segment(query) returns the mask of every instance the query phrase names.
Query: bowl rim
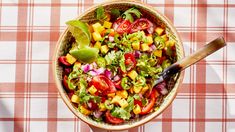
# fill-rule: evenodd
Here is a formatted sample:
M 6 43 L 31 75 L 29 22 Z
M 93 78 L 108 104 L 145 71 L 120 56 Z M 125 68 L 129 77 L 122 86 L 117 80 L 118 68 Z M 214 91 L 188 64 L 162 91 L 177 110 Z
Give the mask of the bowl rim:
M 53 64 L 52 66 L 54 81 L 56 83 L 56 87 L 62 99 L 67 106 L 74 115 L 84 122 L 85 122 L 91 127 L 92 127 L 109 130 L 124 130 L 139 126 L 144 124 L 150 121 L 154 118 L 158 116 L 166 109 L 167 109 L 175 98 L 179 90 L 180 84 L 181 86 L 183 81 L 184 75 L 184 71 L 181 71 L 177 80 L 175 83 L 174 88 L 176 89 L 175 92 L 171 92 L 171 98 L 166 102 L 166 106 L 164 108 L 160 108 L 158 111 L 154 112 L 150 115 L 149 115 L 145 118 L 135 122 L 131 124 L 126 123 L 126 124 L 117 125 L 101 124 L 94 121 L 88 120 L 83 116 L 80 116 L 81 113 L 78 112 L 71 103 L 68 99 L 60 80 L 58 79 L 57 70 L 57 63 L 56 59 L 58 58 L 57 53 L 61 44 L 62 41 L 66 35 L 68 31 L 68 27 L 66 27 L 66 28 L 60 36 L 57 42 L 54 50 L 53 59 Z M 139 1 L 131 0 L 114 0 L 110 1 L 106 1 L 98 4 L 96 4 L 90 7 L 84 12 L 74 19 L 79 19 L 86 15 L 88 11 L 89 12 L 95 9 L 100 6 L 104 6 L 112 4 L 127 4 L 139 6 L 145 9 L 147 8 L 152 12 L 159 15 L 160 18 L 164 20 L 166 24 L 174 35 L 175 35 L 178 41 L 179 49 L 180 47 L 182 53 L 182 57 L 186 56 L 185 55 L 185 54 L 181 38 L 180 38 L 179 34 L 174 26 L 168 18 L 156 9 L 153 7 L 149 5 Z

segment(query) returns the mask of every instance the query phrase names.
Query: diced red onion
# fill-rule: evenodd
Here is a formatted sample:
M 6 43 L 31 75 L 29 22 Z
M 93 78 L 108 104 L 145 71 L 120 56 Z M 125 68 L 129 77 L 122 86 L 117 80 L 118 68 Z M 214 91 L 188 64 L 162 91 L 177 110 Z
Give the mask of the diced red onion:
M 104 75 L 110 79 L 111 79 L 112 73 L 112 72 L 106 69 L 104 72 Z
M 117 30 L 117 29 L 119 25 L 115 22 L 114 24 L 113 22 L 113 29 L 116 30 Z
M 102 66 L 101 68 L 100 68 L 94 71 L 98 74 L 97 75 L 103 74 L 105 70 Z
M 154 30 L 156 26 L 156 25 L 151 22 L 150 21 L 150 26 L 147 30 L 147 31 L 149 34 L 153 34 Z
M 118 75 L 117 75 L 113 77 L 113 81 L 117 81 L 120 80 L 120 76 Z
M 138 94 L 141 99 L 143 98 L 143 95 L 140 93 Z
M 168 91 L 166 88 L 166 82 L 163 82 L 158 84 L 153 88 L 156 88 L 157 91 L 163 95 L 165 95 L 169 92 Z
M 92 63 L 93 69 L 97 68 L 97 66 L 96 62 L 94 62 Z
M 91 70 L 93 69 L 92 65 L 88 64 L 84 65 L 83 66 L 82 64 L 81 69 L 86 73 Z
M 156 47 L 153 43 L 150 47 L 149 53 L 150 52 L 151 52 L 155 50 L 156 48 Z
M 93 79 L 91 77 L 87 77 L 87 81 L 89 82 Z
M 93 112 L 94 117 L 99 118 L 100 118 L 103 113 L 102 111 L 96 110 Z
M 153 44 L 149 47 L 153 50 L 156 50 L 156 46 Z
M 92 103 L 90 102 L 88 102 L 87 105 L 90 109 L 92 107 Z
M 136 50 L 134 54 L 135 57 L 138 58 L 141 56 L 141 52 L 137 50 Z
M 165 88 L 164 87 L 161 91 L 162 96 L 163 95 L 166 95 L 168 92 L 169 91 Z
M 109 36 L 109 41 L 112 42 L 114 41 L 114 37 L 113 36 Z
M 93 71 L 89 71 L 88 74 L 92 76 L 97 76 L 98 75 L 97 72 L 92 70 Z
M 151 34 L 154 32 L 154 27 L 152 26 L 150 26 L 147 30 L 148 33 Z

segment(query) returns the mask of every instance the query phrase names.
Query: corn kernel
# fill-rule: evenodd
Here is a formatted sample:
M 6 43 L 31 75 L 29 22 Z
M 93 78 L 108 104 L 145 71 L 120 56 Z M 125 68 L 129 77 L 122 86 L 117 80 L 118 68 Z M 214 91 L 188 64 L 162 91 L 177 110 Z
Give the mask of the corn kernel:
M 102 111 L 106 111 L 106 107 L 105 107 L 104 103 L 100 103 L 99 106 L 99 110 Z
M 66 56 L 66 61 L 70 64 L 72 64 L 76 62 L 76 58 L 75 58 L 71 55 L 68 53 Z
M 104 21 L 103 27 L 104 26 L 106 28 L 110 29 L 112 25 L 112 23 L 107 21 Z
M 138 75 L 136 71 L 134 70 L 131 71 L 127 74 L 132 80 L 136 80 L 135 79 Z
M 166 42 L 166 46 L 169 47 L 173 47 L 175 45 L 175 41 L 171 40 L 169 40 Z
M 146 51 L 150 50 L 149 46 L 147 45 L 149 44 L 147 44 L 143 43 L 145 44 L 141 44 L 141 49 L 142 51 Z
M 135 93 L 140 93 L 140 92 L 142 89 L 142 87 L 139 87 L 135 86 L 134 85 L 133 90 Z
M 139 105 L 137 105 L 139 104 L 135 105 L 133 111 L 135 115 L 136 113 L 136 115 L 140 113 L 141 113 L 141 109 Z
M 106 95 L 109 97 L 114 97 L 115 95 L 115 93 L 110 93 Z
M 79 103 L 79 97 L 75 94 L 73 94 L 71 98 L 71 101 L 74 103 Z
M 141 93 L 143 96 L 145 93 L 149 88 L 149 86 L 147 84 L 146 86 L 142 88 Z
M 95 41 L 99 41 L 103 39 L 102 38 L 99 32 L 93 32 L 92 34 L 93 38 Z
M 152 35 L 149 35 L 145 38 L 147 38 L 147 44 L 150 45 L 154 42 L 153 41 Z
M 133 49 L 135 50 L 139 50 L 140 48 L 140 42 L 138 41 L 134 41 L 132 44 Z
M 82 114 L 86 115 L 90 115 L 91 113 L 92 112 L 83 106 L 80 106 L 79 109 Z
M 158 57 L 162 57 L 162 50 L 155 50 L 153 53 L 154 55 Z
M 121 90 L 123 91 L 117 91 L 116 94 L 121 97 L 125 99 L 128 97 L 128 92 L 125 90 Z
M 121 99 L 121 97 L 116 95 L 117 96 L 114 96 L 111 102 L 112 103 L 118 104 Z
M 165 42 L 168 41 L 168 36 L 165 34 L 161 36 L 163 38 Z
M 102 54 L 106 54 L 109 50 L 108 46 L 106 45 L 102 45 L 100 49 Z
M 92 94 L 93 96 L 97 91 L 97 90 L 92 84 L 92 86 L 88 88 L 88 92 Z
M 92 25 L 94 31 L 100 33 L 104 30 L 106 29 L 98 22 Z
M 162 35 L 162 34 L 164 31 L 164 29 L 160 27 L 157 27 L 155 30 L 155 31 L 158 35 Z
M 101 47 L 101 43 L 98 41 L 97 41 L 94 46 L 95 48 L 100 49 Z
M 124 99 L 122 99 L 119 101 L 119 105 L 123 108 L 127 107 L 128 106 L 128 102 Z

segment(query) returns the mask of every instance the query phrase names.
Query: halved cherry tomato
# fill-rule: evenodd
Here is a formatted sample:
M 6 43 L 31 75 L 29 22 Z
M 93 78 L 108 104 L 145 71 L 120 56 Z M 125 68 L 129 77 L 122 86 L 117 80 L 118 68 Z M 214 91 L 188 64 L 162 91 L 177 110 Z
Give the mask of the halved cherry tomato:
M 141 108 L 142 106 L 142 101 L 138 100 L 134 100 L 134 105 L 138 104 Z
M 105 97 L 101 97 L 101 103 L 104 103 L 106 99 Z
M 141 111 L 140 115 L 144 115 L 150 112 L 152 109 L 156 101 L 156 93 L 157 95 L 156 91 L 157 93 L 156 89 L 152 89 L 152 91 L 150 95 L 150 100 L 148 104 L 146 105 L 148 106 L 143 107 Z
M 64 72 L 64 75 L 68 75 L 72 72 L 72 68 L 70 67 L 65 67 L 67 68 L 64 68 L 63 72 L 64 70 L 63 74 Z
M 120 118 L 115 117 L 111 115 L 110 111 L 107 111 L 105 114 L 106 121 L 113 124 L 119 124 L 124 122 L 124 120 Z
M 74 93 L 72 90 L 71 92 L 69 92 L 67 93 L 69 98 L 71 99 Z M 74 102 L 74 104 L 75 104 L 75 103 Z
M 135 68 L 136 64 L 137 63 L 135 58 L 133 54 L 131 53 L 128 53 L 124 54 L 125 59 L 125 63 L 127 71 L 130 71 Z
M 67 83 L 68 79 L 67 75 L 64 75 L 62 82 L 62 83 L 64 87 L 67 92 L 71 92 L 73 90 L 69 89 L 68 85 L 68 81 Z
M 120 34 L 127 33 L 129 33 L 131 24 L 132 23 L 128 20 L 123 20 L 119 26 L 117 27 L 116 32 Z
M 137 32 L 138 31 L 147 29 L 151 27 L 152 26 L 154 25 L 147 19 L 145 18 L 141 18 L 136 20 L 131 24 L 130 29 L 130 33 Z
M 113 23 L 112 28 L 115 30 L 117 30 L 118 27 L 124 19 L 120 17 L 121 18 L 119 18 Z
M 59 63 L 65 66 L 71 66 L 71 64 L 66 61 L 66 57 L 64 56 L 60 56 L 58 59 Z
M 92 82 L 91 80 L 92 85 L 102 92 L 103 95 L 106 95 L 110 93 L 114 93 L 116 90 L 116 89 L 113 83 L 110 79 L 103 75 L 99 75 L 94 77 L 93 76 Z

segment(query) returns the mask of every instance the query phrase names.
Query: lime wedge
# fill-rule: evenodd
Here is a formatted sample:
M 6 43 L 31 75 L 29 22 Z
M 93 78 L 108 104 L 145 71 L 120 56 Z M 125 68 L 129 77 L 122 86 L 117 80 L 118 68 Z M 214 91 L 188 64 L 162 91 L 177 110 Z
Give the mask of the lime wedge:
M 78 20 L 71 20 L 65 23 L 69 26 L 68 27 L 70 32 L 71 32 L 77 43 L 79 48 L 82 48 L 86 46 L 89 46 L 91 37 L 91 34 L 90 34 L 88 26 L 84 23 Z
M 77 49 L 71 49 L 69 52 L 72 56 L 76 58 L 80 61 L 84 63 L 91 63 L 95 61 L 96 61 L 96 58 L 97 60 L 99 50 L 96 48 L 89 47 L 87 46 L 88 47 L 84 47 L 80 49 L 76 48 Z

